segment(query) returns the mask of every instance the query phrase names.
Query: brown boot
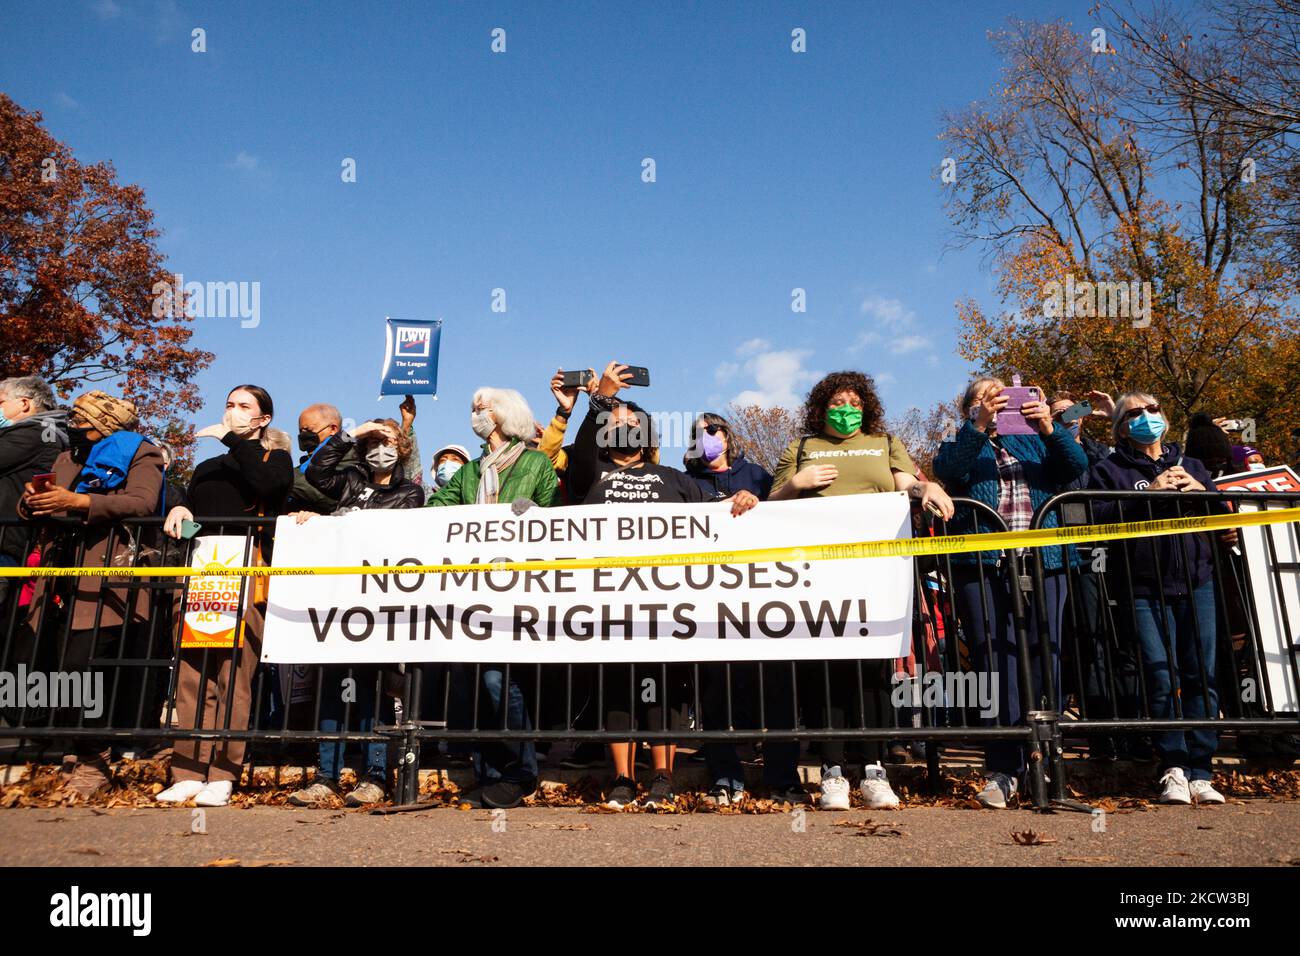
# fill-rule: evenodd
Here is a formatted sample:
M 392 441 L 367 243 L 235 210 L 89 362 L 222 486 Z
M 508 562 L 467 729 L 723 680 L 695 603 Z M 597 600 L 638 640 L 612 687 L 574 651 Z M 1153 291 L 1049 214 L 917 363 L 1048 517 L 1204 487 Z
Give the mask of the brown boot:
M 62 769 L 65 776 L 64 787 L 87 801 L 98 792 L 111 784 L 110 769 L 102 757 L 97 757 L 81 760 L 69 759 L 65 757 Z

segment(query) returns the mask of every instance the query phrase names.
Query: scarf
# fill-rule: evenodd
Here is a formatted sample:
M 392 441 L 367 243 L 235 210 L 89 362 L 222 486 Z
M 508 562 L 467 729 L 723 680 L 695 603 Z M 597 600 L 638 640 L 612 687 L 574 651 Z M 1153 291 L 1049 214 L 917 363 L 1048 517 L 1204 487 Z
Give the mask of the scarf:
M 476 504 L 497 504 L 501 488 L 501 475 L 512 467 L 527 449 L 526 444 L 518 439 L 500 446 L 494 451 L 483 456 L 480 462 L 480 476 L 476 497 Z

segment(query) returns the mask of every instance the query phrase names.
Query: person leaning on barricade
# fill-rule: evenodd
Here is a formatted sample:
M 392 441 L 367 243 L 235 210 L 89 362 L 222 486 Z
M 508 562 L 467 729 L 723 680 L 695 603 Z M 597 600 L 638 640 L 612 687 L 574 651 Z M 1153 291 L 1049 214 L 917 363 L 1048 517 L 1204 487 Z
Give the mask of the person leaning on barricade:
M 598 443 L 602 465 L 583 503 L 590 504 L 702 503 L 712 500 L 687 474 L 649 460 L 658 447 L 650 415 L 633 402 L 617 402 L 602 421 Z M 652 730 L 682 730 L 689 726 L 688 703 L 692 698 L 690 664 L 671 664 L 663 669 L 669 686 L 659 688 L 652 704 L 632 689 L 633 665 L 605 665 L 604 674 L 605 725 L 610 732 L 632 731 L 634 713 L 638 728 Z M 611 809 L 620 809 L 636 802 L 635 764 L 636 742 L 609 744 L 615 777 L 605 801 Z M 676 747 L 675 743 L 652 744 L 653 778 L 643 807 L 656 811 L 677 801 L 672 776 Z M 732 516 L 739 516 L 759 503 L 756 494 L 738 489 L 729 498 Z
M 1063 615 L 1064 646 L 1072 648 L 1083 676 L 1079 692 L 1090 718 L 1136 716 L 1138 704 L 1137 665 L 1131 642 L 1118 642 L 1109 623 L 1109 609 L 1096 559 L 1105 553 L 1105 542 L 1096 542 L 1089 546 L 1070 546 L 1065 549 L 1077 577 L 1071 579 Z M 1108 457 L 1114 449 L 1083 430 L 1085 422 L 1094 417 L 1104 418 L 1108 433 L 1115 403 L 1107 393 L 1095 389 L 1089 393 L 1090 413 L 1082 418 L 1068 413 L 1078 405 L 1072 392 L 1059 391 L 1048 400 L 1053 426 L 1067 431 L 1083 448 L 1089 468 Z M 1087 741 L 1090 760 L 1111 761 L 1123 756 L 1142 760 L 1150 750 L 1145 741 L 1137 737 L 1093 735 Z M 1087 471 L 1058 489 L 1062 492 L 1080 490 L 1087 486 Z M 1060 687 L 1057 694 L 1064 699 L 1067 688 Z
M 470 422 L 472 430 L 484 442 L 481 456 L 458 469 L 446 484 L 428 497 L 427 506 L 510 503 L 518 515 L 531 506 L 550 507 L 555 501 L 557 481 L 551 462 L 544 454 L 525 445 L 535 432 L 532 412 L 521 394 L 511 389 L 479 388 L 472 398 Z M 474 757 L 479 789 L 465 796 L 466 802 L 494 809 L 513 809 L 536 790 L 538 771 L 535 745 L 530 741 L 495 741 L 481 744 Z M 505 708 L 508 730 L 532 730 L 531 721 L 521 688 L 513 675 L 506 687 L 504 666 L 487 664 L 481 668 L 481 680 L 492 721 L 499 726 L 501 710 Z M 455 667 L 452 672 L 454 696 L 473 698 L 471 668 Z
M 359 426 L 351 432 L 337 432 L 314 454 L 306 473 L 307 480 L 337 505 L 333 513 L 339 516 L 356 511 L 422 507 L 425 492 L 405 475 L 401 462 L 410 455 L 410 439 L 392 419 L 376 419 Z M 378 666 L 324 667 L 320 700 L 321 731 L 329 732 L 345 731 L 344 680 L 351 679 L 356 690 L 352 706 L 358 716 L 357 727 L 362 733 L 371 731 L 382 695 L 375 690 L 383 669 Z M 345 748 L 343 741 L 322 741 L 319 746 L 319 767 L 316 781 L 291 795 L 288 802 L 297 806 L 321 806 L 340 794 L 340 776 Z M 387 744 L 373 741 L 365 746 L 365 764 L 355 786 L 344 799 L 349 806 L 363 806 L 384 800 L 387 784 Z M 299 525 L 319 516 L 312 510 L 291 513 Z M 340 463 L 350 457 L 356 463 L 343 468 Z
M 196 438 L 215 438 L 225 446 L 226 452 L 197 464 L 186 492 L 187 504 L 171 508 L 163 531 L 174 538 L 183 537 L 187 524 L 198 520 L 246 516 L 267 519 L 248 531 L 252 536 L 251 563 L 256 566 L 270 564 L 274 518 L 282 512 L 293 481 L 293 460 L 290 452 L 270 446 L 267 433 L 274 411 L 270 395 L 257 385 L 239 385 L 229 393 L 222 422 L 197 431 Z M 252 577 L 247 583 L 241 626 L 229 649 L 181 649 L 175 706 L 179 728 L 242 731 L 248 729 L 252 692 L 252 678 L 259 662 L 268 577 Z M 225 806 L 241 773 L 246 743 L 242 740 L 183 740 L 175 741 L 171 767 L 172 786 L 157 795 L 159 803 L 181 803 L 191 799 L 200 806 Z
M 163 478 L 162 452 L 134 429 L 138 423 L 134 403 L 94 389 L 75 398 L 68 422 L 69 450 L 60 453 L 52 464 L 53 476 L 39 487 L 29 481 L 16 508 L 21 517 L 37 520 L 59 517 L 79 519 L 82 525 L 73 535 L 48 522 L 39 530 L 36 543 L 43 567 L 105 567 L 137 564 L 139 534 L 114 526 L 115 521 L 155 515 Z M 115 685 L 114 676 L 88 663 L 111 656 L 128 623 L 142 626 L 148 615 L 147 590 L 124 583 L 109 585 L 100 577 L 38 578 L 28 610 L 23 644 L 32 643 L 37 653 L 35 665 L 65 672 L 91 672 L 101 679 L 100 690 Z M 110 782 L 109 746 L 85 737 L 66 743 L 63 767 L 69 789 L 87 798 Z M 53 713 L 54 726 L 106 726 L 111 719 L 110 700 L 99 700 L 94 716 L 87 710 L 60 709 Z
M 1134 622 L 1152 719 L 1219 717 L 1216 681 L 1216 634 L 1218 618 L 1214 584 L 1211 535 L 1199 533 L 1137 538 L 1127 549 L 1127 559 L 1112 557 L 1107 563 L 1107 585 L 1110 596 L 1121 604 L 1115 616 L 1118 622 Z M 1203 463 L 1182 453 L 1177 443 L 1163 441 L 1168 426 L 1157 399 L 1145 392 L 1128 392 L 1117 401 L 1112 427 L 1116 451 L 1089 471 L 1089 488 L 1104 490 L 1184 492 L 1218 490 Z M 1212 762 L 1219 742 L 1215 730 L 1155 732 L 1153 742 L 1159 761 L 1162 804 L 1223 803 L 1225 798 L 1212 787 Z M 1204 506 L 1184 509 L 1175 501 L 1118 501 L 1099 498 L 1092 505 L 1098 523 L 1170 518 L 1206 513 Z M 1209 510 L 1223 514 L 1227 507 L 1216 501 Z M 1237 532 L 1223 533 L 1233 541 Z
M 687 474 L 699 486 L 706 500 L 723 500 L 740 491 L 747 491 L 760 501 L 768 499 L 772 487 L 773 477 L 762 467 L 746 458 L 725 417 L 712 413 L 703 413 L 695 420 L 683 462 Z M 704 725 L 711 728 L 731 726 L 746 727 L 757 726 L 759 694 L 759 666 L 756 662 L 712 663 L 702 665 Z M 725 806 L 742 803 L 746 795 L 744 768 L 734 742 L 714 741 L 702 745 L 711 787 L 704 799 L 714 806 Z M 770 741 L 764 743 L 764 782 L 773 799 L 800 805 L 810 801 L 797 775 L 798 741 Z M 775 663 L 762 667 L 764 691 L 770 701 L 790 697 L 790 667 Z M 729 691 L 732 708 L 728 715 L 727 704 Z
M 903 492 L 946 519 L 953 517 L 953 501 L 939 484 L 919 480 L 906 446 L 885 429 L 883 408 L 872 379 L 859 371 L 842 371 L 829 374 L 811 388 L 803 407 L 803 435 L 788 446 L 779 459 L 770 501 L 858 494 Z M 846 728 L 851 715 L 862 726 L 881 728 L 890 725 L 890 662 L 883 660 L 807 662 L 798 667 L 799 699 L 818 702 L 822 727 Z M 881 740 L 857 741 L 862 758 L 861 795 L 869 808 L 887 808 L 899 805 L 882 764 L 887 745 Z M 850 781 L 844 774 L 848 756 L 843 740 L 823 741 L 820 809 L 847 810 L 850 804 Z M 786 712 L 779 719 L 788 721 L 791 704 L 783 699 L 779 709 Z M 767 702 L 769 716 L 776 704 Z M 787 764 L 786 777 L 794 769 Z
M 38 376 L 8 378 L 0 382 L 0 515 L 11 518 L 27 483 L 37 474 L 48 473 L 56 457 L 69 446 L 66 431 L 67 409 L 59 408 L 49 385 Z M 0 567 L 18 567 L 24 564 L 30 552 L 29 535 L 23 527 L 0 526 Z M 21 578 L 0 577 L 0 620 L 8 621 L 6 601 L 8 593 L 18 591 Z
M 952 494 L 976 499 L 995 509 L 1012 532 L 1028 530 L 1036 510 L 1057 492 L 1086 472 L 1087 459 L 1082 447 L 1067 430 L 1054 426 L 1048 404 L 1041 401 L 1024 401 L 1019 411 L 1034 434 L 998 434 L 997 419 L 1010 403 L 1001 379 L 985 377 L 971 382 L 964 394 L 960 408 L 965 421 L 952 441 L 944 441 L 935 459 L 932 471 Z M 976 671 L 996 676 L 998 711 L 990 724 L 1014 726 L 1041 701 L 1038 614 L 1025 614 L 1034 687 L 1020 687 L 1019 653 L 1012 616 L 1012 589 L 1028 579 L 1028 553 L 1024 549 L 1007 559 L 995 551 L 951 555 L 957 606 Z M 1018 791 L 1026 766 L 1026 748 L 1019 740 L 990 742 L 985 748 L 986 783 L 976 798 L 985 807 L 1001 810 Z M 1058 546 L 1041 549 L 1048 634 L 1040 636 L 1047 641 L 1055 687 L 1060 688 L 1060 631 L 1066 591 L 1064 563 L 1069 556 Z M 971 534 L 977 529 L 973 513 L 963 507 L 948 530 L 955 534 Z M 1044 521 L 1045 528 L 1058 526 L 1059 518 L 1054 511 Z

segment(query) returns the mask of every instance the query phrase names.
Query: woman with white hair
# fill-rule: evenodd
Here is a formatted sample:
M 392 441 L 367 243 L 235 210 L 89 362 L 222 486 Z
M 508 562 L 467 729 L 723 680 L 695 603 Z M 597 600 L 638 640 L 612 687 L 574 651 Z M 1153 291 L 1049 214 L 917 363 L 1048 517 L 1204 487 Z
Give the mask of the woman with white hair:
M 428 497 L 427 506 L 511 503 L 517 511 L 532 505 L 548 507 L 554 502 L 558 483 L 550 458 L 525 444 L 535 433 L 533 413 L 522 395 L 513 389 L 479 388 L 472 398 L 470 426 L 483 443 L 481 456 L 458 469 L 445 485 Z M 534 743 L 515 741 L 482 745 L 474 760 L 480 791 L 467 799 L 490 809 L 509 809 L 517 806 L 536 789 L 537 763 Z M 493 726 L 499 726 L 504 696 L 509 730 L 532 730 L 522 691 L 512 678 L 506 688 L 503 666 L 485 665 L 480 670 Z
M 960 403 L 964 424 L 952 440 L 943 442 L 932 469 L 952 497 L 971 497 L 996 510 L 1011 531 L 1028 530 L 1036 512 L 1050 497 L 1085 473 L 1089 464 L 1083 449 L 1066 428 L 1054 425 L 1047 402 L 1027 401 L 1018 408 L 1031 434 L 999 434 L 998 419 L 1011 402 L 1001 378 L 981 377 L 970 383 Z M 1042 697 L 1040 648 L 1045 644 L 1056 689 L 1060 688 L 1059 638 L 1066 595 L 1065 564 L 1070 558 L 1066 549 L 1054 545 L 1041 550 L 1047 634 L 1040 634 L 1036 614 L 1026 621 L 1032 687 L 1020 686 L 1020 654 L 1013 621 L 1013 590 L 1028 572 L 1025 552 L 1004 556 L 999 550 L 952 555 L 953 591 L 976 671 L 993 677 L 999 703 L 993 722 L 1007 727 L 1019 724 L 1027 712 L 1040 708 Z M 1028 754 L 1022 740 L 992 740 L 985 748 L 986 784 L 976 798 L 983 807 L 1003 810 L 1019 791 L 1020 779 L 1026 772 Z M 991 531 L 987 522 L 980 526 L 972 509 L 960 507 L 947 531 L 959 535 Z M 1057 527 L 1059 517 L 1054 510 L 1043 520 L 1044 527 Z
M 1216 628 L 1219 619 L 1213 580 L 1213 543 L 1207 533 L 1141 538 L 1128 544 L 1127 560 L 1110 560 L 1107 585 L 1112 597 L 1133 611 L 1115 618 L 1132 621 L 1147 685 L 1151 719 L 1213 719 L 1219 716 L 1216 682 Z M 1163 441 L 1168 426 L 1157 398 L 1144 392 L 1128 392 L 1117 400 L 1112 417 L 1115 452 L 1090 469 L 1088 487 L 1094 489 L 1185 493 L 1218 489 L 1203 462 L 1183 454 L 1177 443 Z M 1223 803 L 1225 798 L 1212 786 L 1212 762 L 1218 743 L 1216 731 L 1207 729 L 1155 733 L 1152 741 L 1160 762 L 1162 804 Z M 1099 523 L 1145 520 L 1204 514 L 1205 508 L 1182 508 L 1179 501 L 1153 498 L 1147 500 L 1095 501 L 1094 520 Z M 1224 512 L 1224 506 L 1214 503 L 1209 510 Z

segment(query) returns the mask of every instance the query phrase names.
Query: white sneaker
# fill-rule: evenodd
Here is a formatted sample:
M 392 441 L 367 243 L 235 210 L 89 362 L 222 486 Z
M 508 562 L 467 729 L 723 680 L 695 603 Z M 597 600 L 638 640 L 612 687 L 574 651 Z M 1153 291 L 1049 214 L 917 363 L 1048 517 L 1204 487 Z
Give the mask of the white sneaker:
M 976 799 L 983 807 L 993 809 L 1006 809 L 1009 801 L 1018 791 L 1018 784 L 1015 778 L 1003 773 L 996 772 L 989 775 L 984 787 L 977 795 Z
M 848 810 L 850 806 L 850 783 L 842 774 L 839 767 L 834 767 L 822 775 L 820 787 L 819 808 L 823 810 Z
M 1224 796 L 1215 789 L 1210 781 L 1202 780 L 1192 780 L 1189 785 L 1191 799 L 1198 804 L 1222 804 L 1226 802 Z
M 216 782 L 210 782 L 193 798 L 196 806 L 213 807 L 225 806 L 229 804 L 233 786 L 232 781 L 220 781 Z
M 1160 781 L 1164 788 L 1159 798 L 1159 802 L 1163 804 L 1171 804 L 1190 805 L 1192 799 L 1189 784 L 1181 768 L 1174 767 L 1165 772 Z
M 155 798 L 158 803 L 183 803 L 194 797 L 205 788 L 205 782 L 194 780 L 182 780 L 176 782 L 169 788 L 159 793 Z
M 864 767 L 860 791 L 866 806 L 870 809 L 898 808 L 899 800 L 887 780 L 886 772 L 880 763 L 875 763 Z

